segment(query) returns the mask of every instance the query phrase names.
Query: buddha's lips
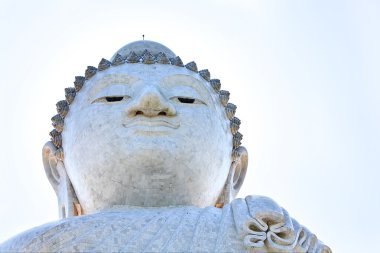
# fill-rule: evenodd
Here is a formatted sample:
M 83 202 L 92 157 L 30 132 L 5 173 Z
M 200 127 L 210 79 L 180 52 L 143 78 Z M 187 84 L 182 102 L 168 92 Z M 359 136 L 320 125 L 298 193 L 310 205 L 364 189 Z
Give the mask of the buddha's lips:
M 125 123 L 123 123 L 123 126 L 126 127 L 143 126 L 155 128 L 153 127 L 167 127 L 175 129 L 179 128 L 180 124 L 178 121 L 174 121 L 169 119 L 157 118 L 141 117 L 137 117 L 137 118 L 129 120 Z

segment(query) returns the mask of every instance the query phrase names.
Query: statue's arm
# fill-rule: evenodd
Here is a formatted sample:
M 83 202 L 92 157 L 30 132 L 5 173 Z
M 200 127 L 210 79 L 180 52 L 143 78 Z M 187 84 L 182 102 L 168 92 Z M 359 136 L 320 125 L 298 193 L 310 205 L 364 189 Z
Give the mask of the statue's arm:
M 300 253 L 302 252 L 331 253 L 331 249 L 325 245 L 313 234 L 306 228 L 298 223 L 295 219 L 291 218 L 286 210 L 277 205 L 272 199 L 260 196 L 249 196 L 244 199 L 238 199 L 232 202 L 231 205 L 233 210 L 236 228 L 241 237 L 244 241 L 244 245 L 249 248 L 254 252 L 295 252 Z

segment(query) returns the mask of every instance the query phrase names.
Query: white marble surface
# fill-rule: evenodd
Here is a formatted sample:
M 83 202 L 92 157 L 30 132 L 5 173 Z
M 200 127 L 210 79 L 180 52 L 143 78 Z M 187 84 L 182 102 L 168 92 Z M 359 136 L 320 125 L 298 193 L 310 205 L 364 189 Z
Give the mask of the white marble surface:
M 57 194 L 60 213 L 64 219 L 33 229 L 11 239 L 0 246 L 0 251 L 70 252 L 75 251 L 186 252 L 331 252 L 315 236 L 288 215 L 286 211 L 269 198 L 252 196 L 229 203 L 236 195 L 244 179 L 248 160 L 247 153 L 244 147 L 238 147 L 236 158 L 232 159 L 232 136 L 230 123 L 219 95 L 201 75 L 184 67 L 162 64 L 127 63 L 102 70 L 91 77 L 77 93 L 64 120 L 62 136 L 64 155 L 62 161 L 56 157 L 56 148 L 50 141 L 44 146 L 43 153 L 44 166 L 49 179 Z M 141 49 L 141 45 L 132 43 L 132 47 Z M 215 204 L 224 204 L 224 208 L 215 208 Z M 161 45 L 156 43 L 152 46 L 157 50 Z
M 182 67 L 158 64 L 151 65 L 139 64 L 124 64 L 98 73 L 88 81 L 78 93 L 65 120 L 65 127 L 63 133 L 63 148 L 65 152 L 64 165 L 84 212 L 89 213 L 106 208 L 116 204 L 143 206 L 192 205 L 200 207 L 214 205 L 222 190 L 227 178 L 231 164 L 232 138 L 229 127 L 229 122 L 215 92 L 199 75 Z M 194 104 L 181 103 L 177 97 L 195 98 Z M 106 97 L 122 96 L 122 102 L 107 102 Z
M 316 236 L 289 216 L 286 211 L 269 198 L 257 196 L 249 196 L 244 199 L 237 199 L 220 209 L 215 207 L 199 208 L 192 206 L 152 208 L 131 207 L 119 206 L 97 213 L 57 221 L 35 228 L 15 237 L 0 245 L 0 252 L 142 252 L 264 252 L 331 253 L 330 249 L 318 240 Z

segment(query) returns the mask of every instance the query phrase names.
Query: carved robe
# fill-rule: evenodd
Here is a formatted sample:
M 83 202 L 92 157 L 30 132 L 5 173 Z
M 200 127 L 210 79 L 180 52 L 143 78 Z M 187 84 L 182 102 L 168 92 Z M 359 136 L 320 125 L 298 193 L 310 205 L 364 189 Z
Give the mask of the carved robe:
M 0 245 L 0 252 L 319 252 L 330 253 L 330 249 L 318 240 L 316 236 L 311 233 L 288 215 L 286 211 L 269 198 L 256 196 L 249 196 L 244 199 L 237 199 L 222 208 L 209 207 L 205 208 L 199 208 L 190 206 L 151 208 L 125 207 L 118 207 L 92 214 L 65 219 L 43 225 L 32 229 L 12 238 Z

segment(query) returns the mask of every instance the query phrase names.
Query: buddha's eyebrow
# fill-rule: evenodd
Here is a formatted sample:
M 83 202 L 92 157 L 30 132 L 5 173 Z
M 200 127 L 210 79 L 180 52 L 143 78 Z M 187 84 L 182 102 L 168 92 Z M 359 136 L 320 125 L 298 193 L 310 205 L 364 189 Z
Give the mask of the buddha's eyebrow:
M 112 74 L 106 75 L 95 81 L 92 87 L 91 86 L 90 96 L 92 96 L 99 92 L 101 90 L 112 84 L 131 84 L 137 81 L 139 79 L 137 78 L 124 73 L 121 74 Z
M 129 84 L 134 82 L 139 79 L 137 78 L 132 76 L 124 73 L 119 73 L 121 74 L 112 74 L 106 75 L 95 81 L 94 87 L 100 85 L 100 86 L 107 85 L 112 83 L 121 84 Z
M 209 92 L 202 81 L 190 75 L 182 74 L 176 74 L 165 77 L 161 80 L 162 84 L 167 87 L 176 86 L 187 86 L 192 88 L 198 91 L 196 92 L 209 94 Z

